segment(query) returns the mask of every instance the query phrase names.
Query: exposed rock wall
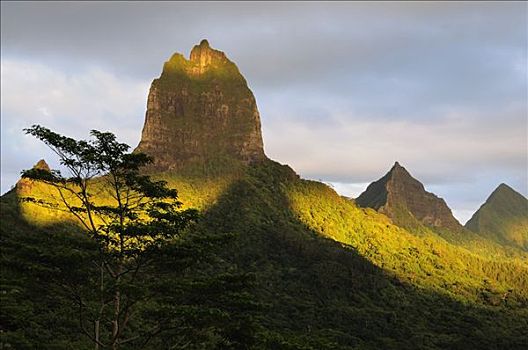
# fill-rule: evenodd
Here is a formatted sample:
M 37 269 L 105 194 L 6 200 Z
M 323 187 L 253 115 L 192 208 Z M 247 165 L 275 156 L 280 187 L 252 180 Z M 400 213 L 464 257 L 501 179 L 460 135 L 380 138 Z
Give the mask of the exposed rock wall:
M 363 207 L 371 207 L 381 212 L 394 219 L 399 217 L 397 210 L 406 210 L 422 223 L 434 227 L 440 227 L 458 230 L 462 228 L 460 224 L 453 216 L 451 211 L 443 199 L 438 197 L 432 193 L 426 191 L 422 183 L 412 177 L 397 161 L 390 171 L 383 177 L 379 180 L 370 184 L 366 190 L 356 199 L 356 203 Z
M 179 170 L 188 165 L 205 163 L 225 159 L 249 163 L 265 159 L 261 130 L 260 118 L 255 99 L 245 80 L 234 63 L 229 60 L 223 52 L 212 49 L 205 39 L 192 49 L 189 61 L 179 54 L 175 54 L 165 63 L 161 76 L 153 81 L 148 97 L 146 117 L 141 140 L 137 149 L 154 157 L 153 171 Z

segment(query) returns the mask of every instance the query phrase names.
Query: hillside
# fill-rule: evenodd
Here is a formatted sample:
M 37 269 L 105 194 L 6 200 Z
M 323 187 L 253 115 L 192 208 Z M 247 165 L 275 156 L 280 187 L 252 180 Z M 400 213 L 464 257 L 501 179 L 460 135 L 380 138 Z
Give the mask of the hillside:
M 452 244 L 469 250 L 475 253 L 485 256 L 501 256 L 505 257 L 512 256 L 522 257 L 524 255 L 519 252 L 519 247 L 504 245 L 504 241 L 497 241 L 485 235 L 480 235 L 462 226 L 454 217 L 451 210 L 443 199 L 425 190 L 424 185 L 410 174 L 403 166 L 396 162 L 386 175 L 370 184 L 367 188 L 354 202 L 359 206 L 365 208 L 371 208 L 389 217 L 394 224 L 405 229 L 409 232 L 424 238 L 436 237 L 447 241 Z M 518 203 L 515 201 L 508 205 L 516 207 Z
M 528 200 L 506 184 L 500 184 L 492 193 L 485 202 L 465 225 L 466 228 L 494 241 L 500 244 L 510 245 L 519 247 L 528 250 Z
M 180 190 L 182 200 L 193 198 L 205 215 L 196 232 L 201 234 L 236 233 L 236 239 L 223 248 L 222 259 L 238 267 L 239 271 L 256 274 L 256 284 L 250 289 L 254 299 L 266 306 L 258 312 L 258 343 L 264 348 L 352 348 L 359 346 L 378 348 L 410 348 L 418 342 L 424 349 L 463 348 L 470 343 L 475 348 L 519 348 L 527 335 L 528 265 L 520 260 L 505 260 L 487 259 L 434 237 L 420 238 L 390 223 L 388 218 L 369 209 L 361 209 L 339 196 L 324 184 L 299 179 L 290 168 L 270 161 L 262 165 L 248 168 L 246 173 L 230 179 L 190 179 L 164 173 L 164 177 Z M 37 250 L 56 260 L 54 248 L 69 243 L 71 248 L 83 237 L 65 239 L 64 230 L 53 232 L 56 226 L 49 223 L 37 230 L 24 222 L 13 209 L 15 191 L 2 198 L 2 220 L 10 225 L 3 225 L 3 246 L 11 247 L 1 264 L 14 272 L 7 285 L 20 280 L 25 282 L 16 286 L 17 294 L 7 293 L 7 304 L 13 304 L 21 296 L 48 288 L 43 285 L 35 286 L 31 280 L 43 281 L 40 269 L 29 271 L 34 278 L 27 278 L 27 270 L 19 270 L 21 260 L 22 266 L 34 264 L 34 255 L 20 255 L 20 251 Z M 75 334 L 75 323 L 65 313 L 63 322 L 70 324 L 60 334 L 65 343 L 71 342 L 68 334 Z M 30 343 L 31 337 L 24 329 L 16 329 L 15 333 Z M 38 298 L 24 298 L 35 311 Z M 74 249 L 79 254 L 89 256 L 89 245 L 86 241 L 85 250 Z M 36 318 L 36 326 L 45 328 L 44 318 Z M 58 264 L 71 263 L 67 257 Z

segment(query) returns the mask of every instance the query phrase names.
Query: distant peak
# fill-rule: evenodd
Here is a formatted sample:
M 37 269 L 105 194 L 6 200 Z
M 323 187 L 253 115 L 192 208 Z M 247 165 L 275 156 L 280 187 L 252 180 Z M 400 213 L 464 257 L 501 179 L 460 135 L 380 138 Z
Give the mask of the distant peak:
M 528 199 L 524 196 L 505 183 L 501 183 L 491 194 L 465 225 L 466 228 L 498 243 L 502 245 L 513 245 L 525 250 L 528 246 Z
M 504 183 L 501 183 L 497 188 L 496 190 L 514 190 L 511 187 Z
M 488 199 L 488 201 L 493 200 L 499 197 L 512 196 L 519 196 L 524 198 L 524 196 L 505 183 L 501 183 L 491 194 Z
M 207 39 L 202 39 L 200 42 L 199 46 L 202 47 L 210 47 L 209 43 Z
M 394 169 L 404 169 L 398 161 L 396 161 L 393 166 L 391 170 Z
M 364 192 L 356 199 L 356 203 L 362 207 L 369 207 L 379 211 L 392 218 L 394 222 L 401 226 L 414 225 L 413 220 L 417 220 L 422 223 L 434 227 L 444 227 L 458 230 L 461 226 L 457 220 L 453 217 L 451 211 L 443 199 L 439 198 L 434 194 L 426 191 L 423 184 L 412 176 L 409 172 L 396 161 L 388 173 L 378 180 L 370 184 Z M 408 213 L 413 219 L 405 218 Z
M 405 177 L 412 177 L 408 171 L 397 161 L 396 161 L 393 166 L 390 170 L 388 174 L 389 175 L 393 176 L 397 174 L 399 178 L 402 174 Z
M 33 169 L 36 169 L 48 171 L 48 172 L 51 171 L 49 166 L 45 160 L 44 159 L 40 159 L 33 167 Z

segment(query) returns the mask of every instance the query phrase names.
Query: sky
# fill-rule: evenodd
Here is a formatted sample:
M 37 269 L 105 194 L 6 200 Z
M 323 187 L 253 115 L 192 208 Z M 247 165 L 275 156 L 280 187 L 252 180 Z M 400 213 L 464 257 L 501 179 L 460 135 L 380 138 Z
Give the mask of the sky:
M 138 144 L 146 110 L 146 99 L 151 81 L 159 76 L 164 62 L 176 51 L 188 56 L 192 47 L 206 37 L 212 47 L 224 51 L 238 66 L 255 95 L 260 112 L 266 153 L 272 159 L 288 164 L 303 177 L 326 182 L 342 195 L 357 197 L 369 183 L 381 178 L 397 160 L 430 191 L 445 199 L 457 217 L 463 224 L 501 182 L 506 183 L 524 195 L 528 195 L 528 31 L 528 5 L 524 2 L 470 2 L 65 2 L 1 2 L 1 193 L 7 192 L 16 182 L 21 170 L 29 168 L 43 157 L 53 167 L 59 166 L 57 160 L 45 146 L 23 132 L 23 128 L 38 124 L 72 137 L 87 138 L 90 129 L 113 132 L 122 141 L 134 147 Z

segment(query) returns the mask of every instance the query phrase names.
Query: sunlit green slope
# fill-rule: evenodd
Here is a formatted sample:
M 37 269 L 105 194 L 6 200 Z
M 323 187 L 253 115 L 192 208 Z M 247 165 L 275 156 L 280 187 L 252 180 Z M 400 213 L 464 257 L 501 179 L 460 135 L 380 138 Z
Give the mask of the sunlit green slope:
M 504 246 L 505 240 L 499 240 L 487 234 L 480 235 L 463 227 L 452 214 L 451 210 L 443 199 L 427 191 L 422 183 L 415 178 L 402 166 L 397 161 L 389 172 L 378 180 L 370 184 L 367 188 L 359 197 L 355 199 L 355 203 L 364 208 L 371 208 L 389 217 L 395 225 L 403 228 L 409 232 L 424 237 L 435 236 L 446 240 L 451 243 L 488 257 L 524 256 L 519 250 L 520 246 L 510 245 Z M 519 225 L 521 218 L 526 218 L 526 209 L 528 204 L 520 202 L 519 196 L 510 195 L 501 202 L 496 204 L 496 211 L 506 213 L 503 220 L 498 219 L 497 214 L 484 215 L 483 226 L 511 226 L 517 233 L 515 238 L 520 239 L 519 232 L 524 228 Z
M 389 218 L 370 209 L 358 208 L 353 202 L 339 196 L 325 184 L 301 179 L 288 167 L 269 160 L 244 170 L 216 172 L 212 175 L 157 174 L 179 190 L 181 199 L 186 205 L 199 208 L 204 215 L 195 231 L 205 234 L 233 233 L 237 237 L 222 250 L 222 258 L 242 270 L 256 274 L 256 283 L 251 293 L 264 307 L 252 314 L 257 325 L 256 340 L 253 349 L 407 349 L 411 348 L 434 349 L 522 349 L 528 336 L 528 255 L 517 251 L 515 258 L 501 254 L 477 254 L 463 247 L 452 244 L 436 234 L 416 235 L 392 224 Z M 35 280 L 46 285 L 38 270 L 16 269 L 34 262 L 35 254 L 21 254 L 17 246 L 41 247 L 49 255 L 49 240 L 65 240 L 64 235 L 45 235 L 66 218 L 25 202 L 19 214 L 12 194 L 2 197 L 2 220 L 8 219 L 9 225 L 2 225 L 3 246 L 11 247 L 2 258 L 2 266 L 7 266 L 10 272 L 2 283 L 11 306 L 23 297 L 28 305 L 23 309 L 6 309 L 7 316 L 11 318 L 12 333 L 30 343 L 31 335 L 21 324 L 24 317 L 32 319 L 36 327 L 44 327 L 45 317 L 38 318 L 38 300 L 27 299 Z M 56 331 L 64 345 L 76 338 L 75 321 L 68 318 L 66 305 L 55 305 L 64 325 Z M 33 183 L 31 194 L 51 195 L 50 190 Z M 43 228 L 30 232 L 31 222 L 36 222 Z M 158 349 L 164 342 L 161 338 L 151 345 Z M 77 250 L 89 252 L 89 245 L 83 244 Z M 52 296 L 39 289 L 46 300 L 53 300 Z M 42 337 L 41 342 L 52 342 L 52 337 Z M 105 200 L 102 190 L 100 200 Z
M 486 201 L 465 225 L 466 228 L 473 231 L 498 243 L 520 247 L 528 251 L 528 200 L 506 184 L 500 184 L 493 192 Z

